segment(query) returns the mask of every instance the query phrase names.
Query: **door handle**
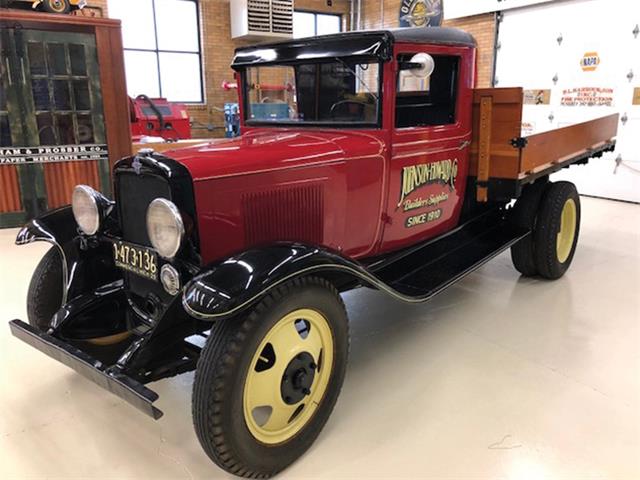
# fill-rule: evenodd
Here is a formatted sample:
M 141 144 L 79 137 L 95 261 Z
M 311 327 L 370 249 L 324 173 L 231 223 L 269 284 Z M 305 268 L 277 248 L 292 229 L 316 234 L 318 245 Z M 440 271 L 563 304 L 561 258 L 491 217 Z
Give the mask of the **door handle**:
M 467 140 L 463 140 L 465 141 L 461 141 L 458 148 L 460 150 L 462 150 L 469 146 L 471 143 L 471 141 Z

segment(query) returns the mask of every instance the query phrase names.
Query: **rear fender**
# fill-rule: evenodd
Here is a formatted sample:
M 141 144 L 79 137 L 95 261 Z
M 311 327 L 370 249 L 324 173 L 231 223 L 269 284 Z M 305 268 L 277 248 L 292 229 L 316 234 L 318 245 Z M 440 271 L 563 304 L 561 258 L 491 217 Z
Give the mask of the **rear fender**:
M 111 255 L 111 244 L 105 239 L 97 236 L 88 238 L 79 234 L 77 225 L 70 206 L 60 208 L 50 211 L 30 221 L 18 233 L 15 243 L 19 245 L 24 245 L 39 241 L 52 244 L 60 253 L 63 260 L 63 292 L 62 305 L 66 304 L 68 300 L 106 284 L 122 279 L 121 273 L 114 267 Z
M 365 283 L 383 290 L 391 290 L 361 265 L 336 253 L 318 247 L 298 244 L 278 244 L 264 248 L 250 250 L 209 266 L 199 275 L 195 277 L 184 287 L 182 303 L 186 311 L 196 319 L 212 321 L 237 314 L 246 309 L 279 285 L 294 278 L 312 274 L 328 277 L 339 275 L 342 279 L 346 277 L 358 283 Z

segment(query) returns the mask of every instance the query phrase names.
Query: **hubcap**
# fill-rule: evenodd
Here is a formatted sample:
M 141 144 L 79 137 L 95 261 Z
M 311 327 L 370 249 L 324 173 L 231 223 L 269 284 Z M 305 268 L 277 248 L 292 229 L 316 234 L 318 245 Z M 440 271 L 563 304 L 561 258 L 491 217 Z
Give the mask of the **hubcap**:
M 560 263 L 564 263 L 568 258 L 571 252 L 573 246 L 575 235 L 577 220 L 577 208 L 574 199 L 568 199 L 565 204 L 561 213 L 560 230 L 557 235 L 557 241 L 556 245 L 557 249 L 557 258 Z
M 50 4 L 54 10 L 59 11 L 65 10 L 64 9 L 64 1 L 62 0 L 54 0 L 50 2 Z
M 310 309 L 301 309 L 290 313 L 279 320 L 264 337 L 252 360 L 246 377 L 243 396 L 243 408 L 246 425 L 253 436 L 262 443 L 271 444 L 281 443 L 290 439 L 309 422 L 325 394 L 333 367 L 333 336 L 327 320 L 320 312 Z

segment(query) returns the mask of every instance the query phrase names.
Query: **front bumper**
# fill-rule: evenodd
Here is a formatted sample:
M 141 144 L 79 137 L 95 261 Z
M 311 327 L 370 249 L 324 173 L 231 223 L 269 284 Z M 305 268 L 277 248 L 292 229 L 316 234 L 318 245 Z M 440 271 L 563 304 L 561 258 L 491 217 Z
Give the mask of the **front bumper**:
M 159 419 L 164 413 L 152 405 L 159 397 L 157 393 L 151 390 L 136 380 L 119 372 L 115 368 L 107 366 L 77 348 L 58 339 L 48 334 L 40 332 L 28 324 L 20 320 L 9 321 L 11 331 L 14 336 L 58 361 L 70 367 L 88 379 L 119 397 L 143 412 L 155 419 Z

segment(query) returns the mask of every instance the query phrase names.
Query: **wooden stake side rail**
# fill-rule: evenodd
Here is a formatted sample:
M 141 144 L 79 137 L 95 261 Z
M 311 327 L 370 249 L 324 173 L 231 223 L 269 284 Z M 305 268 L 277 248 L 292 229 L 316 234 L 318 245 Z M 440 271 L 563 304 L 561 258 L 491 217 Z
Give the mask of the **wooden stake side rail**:
M 573 158 L 583 157 L 590 151 L 595 150 L 604 145 L 611 142 L 616 137 L 619 118 L 619 114 L 614 114 L 589 121 L 526 137 L 527 145 L 522 149 L 521 160 L 521 171 L 520 178 L 525 177 L 529 174 L 538 172 L 559 163 L 562 163 Z
M 523 98 L 523 88 L 504 88 L 492 89 L 476 89 L 474 93 L 472 137 L 472 143 L 470 149 L 470 175 L 478 177 L 481 142 L 489 146 L 489 165 L 488 178 L 508 178 L 517 179 L 520 172 L 520 154 L 511 144 L 512 139 L 520 137 L 521 133 Z M 483 107 L 485 112 L 490 108 L 491 112 L 489 123 L 490 129 L 487 136 L 487 132 L 482 120 Z
M 594 155 L 599 155 L 614 148 L 620 114 L 615 114 L 589 121 L 533 135 L 529 137 L 521 137 L 523 101 L 523 88 L 495 88 L 493 89 L 475 89 L 474 94 L 472 143 L 470 149 L 470 176 L 477 179 L 477 201 L 484 202 L 492 199 L 491 185 L 496 183 L 521 185 L 530 182 L 532 178 L 552 173 L 560 168 L 568 166 L 577 161 L 583 162 Z

